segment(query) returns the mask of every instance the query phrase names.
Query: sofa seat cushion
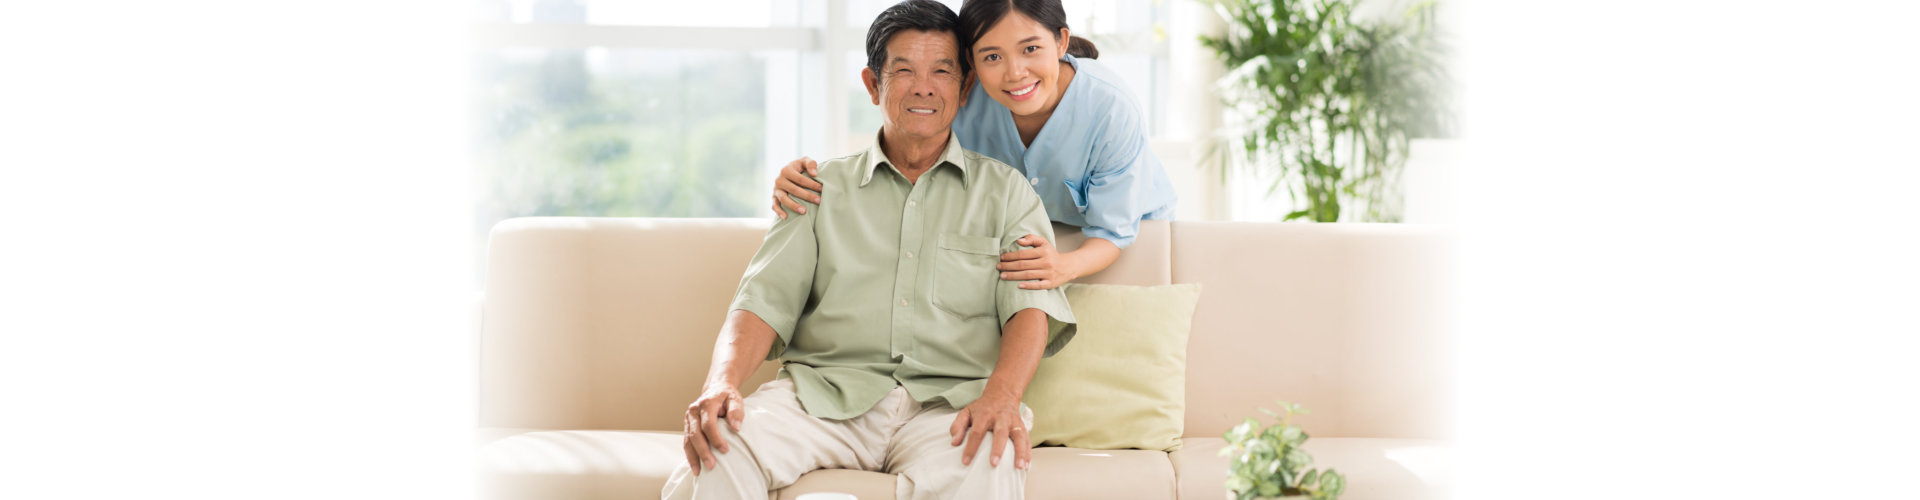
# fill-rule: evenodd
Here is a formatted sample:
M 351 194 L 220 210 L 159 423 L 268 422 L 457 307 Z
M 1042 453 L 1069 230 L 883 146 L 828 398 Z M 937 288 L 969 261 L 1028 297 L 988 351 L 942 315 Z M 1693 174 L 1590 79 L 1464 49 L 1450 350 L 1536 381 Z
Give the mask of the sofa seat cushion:
M 1027 483 L 1027 498 L 1031 500 L 1070 499 L 1173 499 L 1176 493 L 1176 476 L 1167 452 L 1155 450 L 1094 450 L 1059 447 L 1034 448 Z M 1216 496 L 1205 500 L 1216 500 Z
M 1445 498 L 1449 495 L 1451 452 L 1445 442 L 1432 440 L 1365 438 L 1312 438 L 1303 446 L 1314 458 L 1313 468 L 1338 470 L 1348 481 L 1342 500 L 1411 500 Z M 1219 451 L 1227 446 L 1223 437 L 1188 437 L 1184 439 L 1185 447 L 1169 454 L 1179 480 L 1180 499 L 1216 499 L 1228 497 L 1225 486 L 1228 458 L 1219 455 Z
M 504 499 L 566 498 L 570 499 L 657 498 L 674 468 L 684 461 L 681 432 L 595 430 L 530 432 L 498 438 L 480 448 L 477 459 L 483 498 Z
M 657 498 L 668 477 L 683 459 L 679 432 L 603 430 L 535 431 L 499 438 L 481 448 L 478 459 L 484 498 L 529 498 L 612 499 Z M 1175 470 L 1166 452 L 1141 450 L 1092 450 L 1052 447 L 1035 449 L 1027 486 L 1028 498 L 1037 500 L 1079 498 L 1175 498 Z M 894 476 L 882 473 L 845 470 L 822 470 L 809 473 L 771 498 L 790 499 L 804 493 L 833 491 L 851 493 L 864 500 L 893 499 Z

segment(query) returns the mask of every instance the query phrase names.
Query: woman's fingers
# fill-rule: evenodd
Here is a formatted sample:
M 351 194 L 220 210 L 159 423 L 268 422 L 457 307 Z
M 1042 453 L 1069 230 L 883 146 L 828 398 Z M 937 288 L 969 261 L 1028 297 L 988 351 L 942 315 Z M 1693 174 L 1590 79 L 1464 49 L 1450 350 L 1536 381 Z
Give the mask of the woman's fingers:
M 1029 259 L 1031 260 L 1004 261 L 996 264 L 996 269 L 1003 272 L 1009 272 L 1039 270 L 1047 270 L 1051 267 L 1039 259 Z
M 813 167 L 816 173 L 812 175 L 803 172 L 804 165 L 790 164 L 790 168 L 782 169 L 776 183 L 776 189 L 801 198 L 818 203 L 817 194 L 823 186 L 815 177 L 817 173 L 817 167 Z
M 1005 272 L 1000 274 L 1000 279 L 1007 281 L 1030 281 L 1047 279 L 1048 272 L 1041 270 L 1027 270 L 1029 271 Z
M 795 200 L 787 193 L 776 193 L 775 198 L 776 202 L 790 210 L 800 214 L 806 214 L 806 207 Z
M 1001 254 L 1001 261 L 1005 262 L 1012 261 L 1023 261 L 1037 259 L 1044 255 L 1044 251 L 1034 248 L 1029 248 Z

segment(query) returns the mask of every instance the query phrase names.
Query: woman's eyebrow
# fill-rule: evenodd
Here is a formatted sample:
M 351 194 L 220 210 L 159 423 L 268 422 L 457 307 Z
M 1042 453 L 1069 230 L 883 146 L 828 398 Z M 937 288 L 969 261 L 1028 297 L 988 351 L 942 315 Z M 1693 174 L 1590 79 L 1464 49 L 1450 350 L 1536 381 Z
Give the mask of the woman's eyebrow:
M 1016 44 L 1025 44 L 1040 40 L 1041 37 L 1037 36 L 1031 36 L 1017 42 Z M 1000 48 L 996 46 L 987 46 L 985 47 L 979 47 L 975 49 L 975 52 L 979 52 L 996 51 Z

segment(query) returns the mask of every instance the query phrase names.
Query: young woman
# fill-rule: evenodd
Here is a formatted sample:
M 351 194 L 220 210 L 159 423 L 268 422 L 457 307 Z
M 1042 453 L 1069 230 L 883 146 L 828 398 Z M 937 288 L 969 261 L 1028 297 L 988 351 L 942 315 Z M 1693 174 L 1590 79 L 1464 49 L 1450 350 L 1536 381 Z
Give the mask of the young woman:
M 1020 288 L 1049 289 L 1107 268 L 1134 239 L 1141 219 L 1172 219 L 1176 195 L 1160 162 L 1151 151 L 1141 109 L 1125 92 L 1116 74 L 1093 59 L 1099 54 L 1092 43 L 1071 35 L 1059 0 L 968 0 L 959 11 L 962 49 L 978 83 L 971 85 L 952 127 L 964 148 L 996 158 L 1026 175 L 1053 221 L 1080 227 L 1088 238 L 1077 251 L 1058 253 L 1051 242 L 1030 233 L 1019 240 L 1027 248 L 1002 255 L 999 267 L 1002 280 L 1021 281 Z M 781 205 L 802 213 L 806 209 L 792 198 L 818 203 L 822 185 L 813 178 L 818 164 L 804 156 L 783 168 L 776 182 L 774 212 L 785 218 Z

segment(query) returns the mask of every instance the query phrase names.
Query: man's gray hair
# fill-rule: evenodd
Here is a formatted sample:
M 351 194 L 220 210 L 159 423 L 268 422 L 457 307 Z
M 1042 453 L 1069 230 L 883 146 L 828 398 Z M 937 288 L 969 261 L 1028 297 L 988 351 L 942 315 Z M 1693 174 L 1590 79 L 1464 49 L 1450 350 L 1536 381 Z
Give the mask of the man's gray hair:
M 945 32 L 954 35 L 957 47 L 959 43 L 959 17 L 948 6 L 933 0 L 906 0 L 887 8 L 874 20 L 867 33 L 866 49 L 868 58 L 868 68 L 878 76 L 888 57 L 886 46 L 893 35 L 904 30 L 915 30 L 931 32 Z M 961 74 L 965 75 L 970 67 L 963 47 L 958 57 Z

